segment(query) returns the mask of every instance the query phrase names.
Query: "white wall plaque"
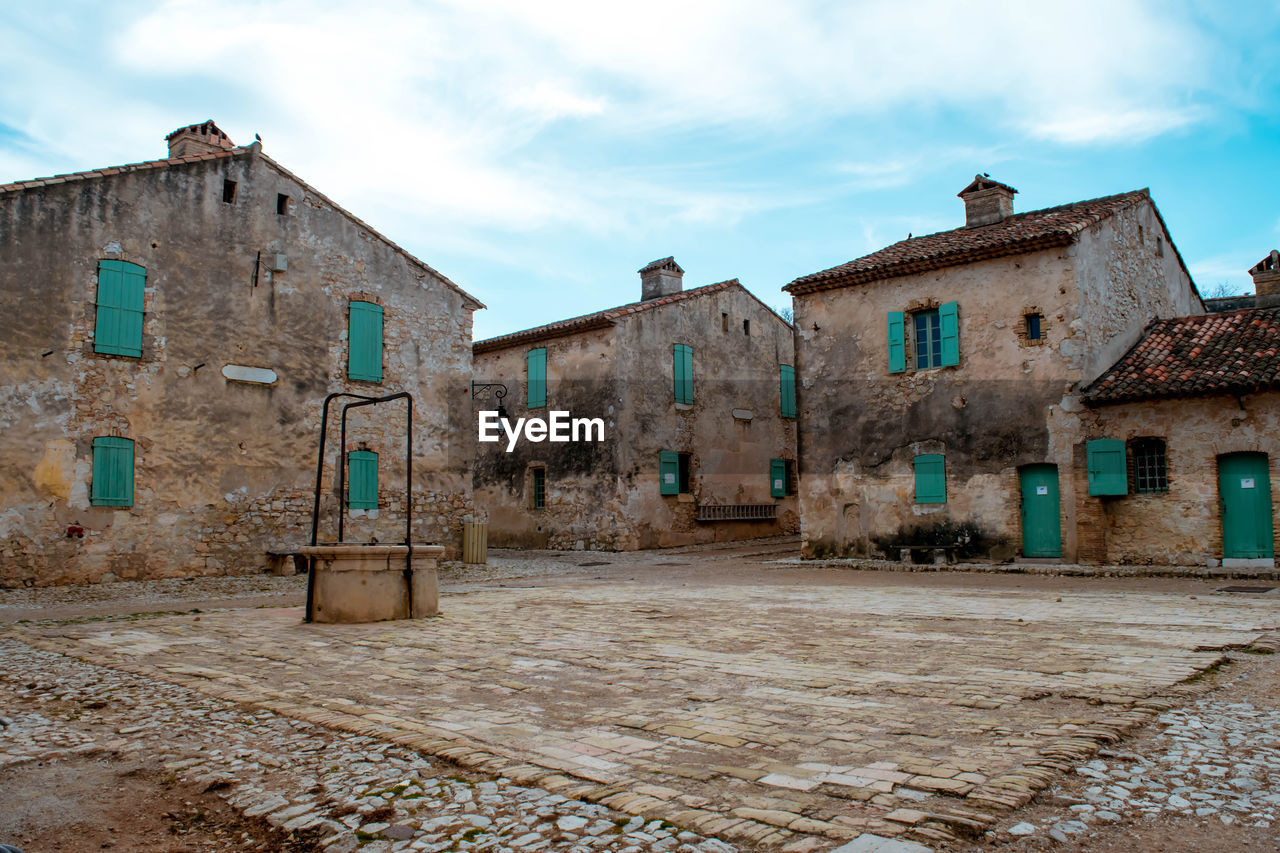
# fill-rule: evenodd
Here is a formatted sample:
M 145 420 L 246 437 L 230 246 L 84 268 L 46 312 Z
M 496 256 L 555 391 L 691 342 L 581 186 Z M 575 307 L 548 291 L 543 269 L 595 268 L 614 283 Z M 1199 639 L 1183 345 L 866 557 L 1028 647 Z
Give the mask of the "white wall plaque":
M 1036 487 L 1036 495 L 1048 495 L 1048 486 L 1041 485 Z
M 663 475 L 664 479 L 664 483 L 669 484 L 674 484 L 676 481 L 676 475 L 671 473 L 667 473 Z
M 1255 478 L 1242 478 L 1240 486 L 1243 489 L 1255 489 Z
M 278 378 L 276 373 L 268 368 L 255 367 L 231 364 L 226 364 L 220 372 L 227 380 L 257 384 L 274 384 Z

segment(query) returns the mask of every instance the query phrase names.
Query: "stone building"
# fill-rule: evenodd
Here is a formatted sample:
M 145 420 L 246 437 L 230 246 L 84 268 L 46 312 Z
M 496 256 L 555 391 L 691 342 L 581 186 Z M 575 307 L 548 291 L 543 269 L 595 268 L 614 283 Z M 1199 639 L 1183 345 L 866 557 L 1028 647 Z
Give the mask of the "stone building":
M 670 257 L 641 269 L 642 301 L 478 342 L 474 345 L 476 382 L 499 383 L 512 393 L 497 402 L 490 397 L 491 388 L 477 388 L 476 408 L 493 410 L 500 401 L 511 422 L 563 410 L 570 418 L 601 419 L 604 439 L 561 442 L 520 440 L 509 453 L 507 440 L 480 444 L 473 483 L 477 509 L 489 515 L 491 543 L 501 546 L 625 550 L 764 536 L 797 529 L 795 486 L 794 362 L 791 326 L 734 280 L 683 291 L 683 270 Z
M 793 297 L 799 383 L 800 503 L 805 554 L 934 557 L 940 547 L 952 558 L 1042 558 L 1067 562 L 1099 556 L 1095 541 L 1100 499 L 1090 495 L 1088 474 L 1097 416 L 1082 400 L 1082 390 L 1135 346 L 1151 319 L 1200 315 L 1205 308 L 1148 190 L 1141 190 L 1024 213 L 1013 213 L 1014 188 L 979 175 L 961 193 L 967 218 L 962 228 L 908 239 L 839 266 L 797 279 L 785 288 Z
M 211 121 L 174 131 L 165 159 L 0 185 L 0 286 L 6 310 L 0 321 L 0 582 L 12 585 L 239 572 L 262 567 L 266 550 L 300 544 L 309 531 L 321 401 L 329 392 L 347 391 L 373 397 L 407 390 L 414 398 L 415 539 L 456 545 L 470 503 L 471 412 L 457 402 L 470 377 L 472 313 L 481 303 L 261 152 L 261 143 L 237 148 Z M 400 403 L 353 411 L 350 419 L 349 540 L 403 541 L 405 409 Z M 338 498 L 327 475 L 321 536 L 332 536 Z
M 1081 559 L 1118 563 L 1220 564 L 1229 569 L 1274 568 L 1277 520 L 1272 488 L 1280 479 L 1280 317 L 1280 252 L 1273 252 L 1253 269 L 1256 307 L 1152 322 L 1134 348 L 1086 389 L 1083 397 L 1090 410 L 1086 433 L 1095 452 L 1089 484 L 1094 497 L 1089 537 L 1081 542 Z

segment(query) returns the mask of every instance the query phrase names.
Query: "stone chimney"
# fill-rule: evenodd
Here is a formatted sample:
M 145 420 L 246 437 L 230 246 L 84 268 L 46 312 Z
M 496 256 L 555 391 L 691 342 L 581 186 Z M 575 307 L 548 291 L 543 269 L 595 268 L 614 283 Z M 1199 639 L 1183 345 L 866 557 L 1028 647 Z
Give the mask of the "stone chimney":
M 1252 277 L 1255 288 L 1255 301 L 1256 307 L 1267 308 L 1280 306 L 1280 251 L 1273 250 L 1249 271 Z
M 639 270 L 642 283 L 642 301 L 646 301 L 664 296 L 682 292 L 682 281 L 684 270 L 675 262 L 673 257 L 668 257 L 651 262 Z
M 234 145 L 227 135 L 210 119 L 203 123 L 179 128 L 166 136 L 170 158 L 232 149 Z
M 1018 191 L 1012 187 L 993 180 L 986 174 L 975 175 L 974 181 L 957 195 L 964 200 L 966 213 L 966 228 L 972 228 L 997 223 L 1013 214 L 1013 197 Z

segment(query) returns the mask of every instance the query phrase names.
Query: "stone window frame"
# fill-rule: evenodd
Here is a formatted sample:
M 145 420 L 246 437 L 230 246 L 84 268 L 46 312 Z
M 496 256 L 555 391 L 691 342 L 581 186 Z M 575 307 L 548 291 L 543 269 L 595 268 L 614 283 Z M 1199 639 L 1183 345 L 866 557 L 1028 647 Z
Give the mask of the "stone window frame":
M 526 477 L 528 501 L 528 508 L 533 511 L 545 511 L 547 507 L 547 488 L 546 465 L 542 462 L 529 462 Z M 541 475 L 541 495 L 538 494 L 539 474 Z
M 1170 493 L 1169 460 L 1168 440 L 1164 436 L 1144 435 L 1128 437 L 1125 444 L 1126 452 L 1126 463 L 1129 491 L 1131 495 L 1166 495 Z M 1134 446 L 1141 442 L 1160 442 L 1162 468 L 1156 479 L 1163 479 L 1163 488 L 1147 489 L 1138 489 L 1138 474 L 1137 453 Z
M 136 257 L 134 253 L 121 249 L 109 248 L 93 257 L 86 314 L 81 328 L 77 329 L 82 356 L 93 359 L 104 359 L 131 362 L 140 364 L 160 361 L 159 342 L 153 324 L 159 320 L 155 310 L 155 294 L 158 284 L 152 284 L 153 268 Z M 100 352 L 96 349 L 99 275 L 100 263 L 104 260 L 123 261 L 141 267 L 145 272 L 143 295 L 143 309 L 141 355 L 137 356 L 116 353 Z M 147 346 L 149 324 L 151 328 L 151 347 Z
M 1027 305 L 1022 308 L 1016 330 L 1020 347 L 1026 347 L 1045 346 L 1048 335 L 1048 317 L 1042 309 L 1035 305 Z M 1038 314 L 1040 325 L 1040 338 L 1029 338 L 1029 330 L 1027 324 L 1027 317 Z

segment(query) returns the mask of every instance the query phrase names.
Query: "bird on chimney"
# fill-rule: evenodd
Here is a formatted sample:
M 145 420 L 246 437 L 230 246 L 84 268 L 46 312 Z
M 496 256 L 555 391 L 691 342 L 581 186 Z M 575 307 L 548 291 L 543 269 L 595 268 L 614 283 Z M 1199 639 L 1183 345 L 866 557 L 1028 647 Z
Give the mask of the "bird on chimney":
M 255 132 L 255 141 L 261 143 L 262 140 L 259 134 Z

